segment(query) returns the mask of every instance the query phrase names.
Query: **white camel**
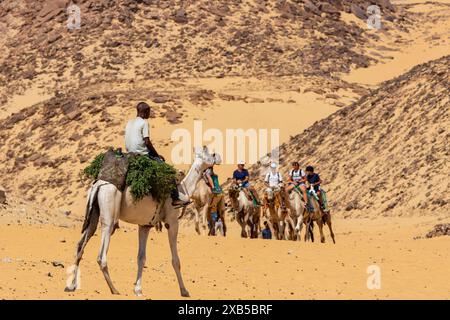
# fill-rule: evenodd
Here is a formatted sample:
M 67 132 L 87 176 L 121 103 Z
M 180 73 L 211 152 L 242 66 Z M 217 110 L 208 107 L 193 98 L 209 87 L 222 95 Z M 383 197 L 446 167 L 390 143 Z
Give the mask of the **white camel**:
M 292 229 L 293 236 L 293 240 L 301 240 L 301 232 L 303 225 L 303 220 L 305 209 L 303 198 L 299 191 L 295 190 L 291 190 L 293 191 L 288 195 L 286 195 L 289 199 L 288 203 L 290 220 L 289 221 L 289 228 Z
M 189 294 L 182 280 L 180 264 L 177 248 L 178 222 L 178 210 L 171 205 L 170 198 L 162 203 L 157 202 L 150 195 L 135 204 L 128 187 L 122 194 L 113 184 L 99 180 L 91 188 L 88 193 L 88 198 L 86 218 L 81 239 L 78 243 L 73 271 L 69 279 L 70 284 L 66 287 L 65 291 L 75 291 L 78 285 L 78 276 L 79 265 L 86 245 L 96 230 L 99 220 L 101 224 L 101 246 L 97 261 L 99 265 L 112 294 L 120 294 L 114 286 L 108 271 L 107 260 L 107 253 L 109 246 L 110 238 L 119 219 L 126 222 L 139 225 L 139 247 L 137 261 L 138 266 L 137 277 L 134 289 L 135 295 L 142 296 L 142 273 L 146 259 L 146 246 L 150 228 L 159 222 L 163 222 L 168 230 L 168 235 L 172 258 L 172 265 L 175 271 L 180 290 L 181 296 L 188 298 Z M 189 171 L 181 183 L 180 198 L 189 198 L 193 193 L 203 171 L 209 166 L 213 165 L 218 159 L 209 154 L 208 150 L 205 146 L 202 151 L 196 154 L 195 159 Z

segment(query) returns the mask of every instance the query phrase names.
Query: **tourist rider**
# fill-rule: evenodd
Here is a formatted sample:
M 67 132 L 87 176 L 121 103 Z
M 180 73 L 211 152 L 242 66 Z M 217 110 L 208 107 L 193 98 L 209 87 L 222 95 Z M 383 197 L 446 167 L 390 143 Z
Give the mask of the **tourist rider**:
M 247 169 L 245 169 L 245 162 L 241 160 L 239 161 L 238 162 L 237 169 L 234 171 L 233 176 L 234 183 L 238 185 L 243 187 L 244 189 L 248 189 L 251 195 L 254 199 L 257 205 L 260 206 L 261 204 L 260 200 L 256 191 L 253 186 L 250 185 L 249 177 L 249 173 Z
M 292 168 L 289 173 L 289 178 L 288 182 L 287 191 L 290 192 L 295 188 L 296 188 L 301 191 L 304 201 L 304 205 L 309 211 L 313 211 L 309 204 L 308 199 L 307 193 L 306 182 L 307 180 L 305 171 L 303 171 L 300 167 L 300 166 L 299 162 L 295 161 L 292 164 Z

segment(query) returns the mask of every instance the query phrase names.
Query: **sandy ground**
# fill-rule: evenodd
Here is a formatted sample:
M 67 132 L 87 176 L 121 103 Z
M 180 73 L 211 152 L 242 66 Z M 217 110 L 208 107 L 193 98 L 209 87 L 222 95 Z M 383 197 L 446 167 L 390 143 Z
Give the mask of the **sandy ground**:
M 179 248 L 184 278 L 192 299 L 448 299 L 450 295 L 450 283 L 447 272 L 450 261 L 449 238 L 413 239 L 424 235 L 436 222 L 437 218 L 418 218 L 335 219 L 334 223 L 337 245 L 332 245 L 326 229 L 326 244 L 239 238 L 239 229 L 236 222 L 231 222 L 229 236 L 212 238 L 194 235 L 193 226 L 182 228 L 179 240 Z M 96 255 L 99 248 L 99 238 L 98 234 L 90 241 L 81 265 L 81 289 L 74 293 L 65 293 L 63 290 L 79 233 L 80 225 L 75 229 L 40 226 L 23 227 L 1 225 L 0 230 L 0 298 L 13 299 L 136 299 L 132 292 L 136 268 L 137 238 L 135 227 L 124 225 L 113 237 L 108 258 L 111 276 L 122 295 L 116 297 L 111 295 L 96 262 Z M 156 233 L 152 231 L 149 242 L 147 263 L 143 278 L 144 299 L 180 299 L 178 289 L 171 263 L 166 232 Z M 367 289 L 368 274 L 366 269 L 371 265 L 378 265 L 381 271 L 381 289 Z M 61 262 L 65 267 L 54 267 L 51 262 Z

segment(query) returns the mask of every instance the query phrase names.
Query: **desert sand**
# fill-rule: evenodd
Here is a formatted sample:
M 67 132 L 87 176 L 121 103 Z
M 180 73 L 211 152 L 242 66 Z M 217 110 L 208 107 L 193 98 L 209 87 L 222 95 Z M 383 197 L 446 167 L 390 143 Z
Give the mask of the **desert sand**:
M 337 243 L 333 245 L 326 230 L 326 244 L 239 238 L 239 231 L 235 222 L 230 224 L 229 236 L 211 238 L 195 235 L 192 225 L 184 226 L 179 237 L 179 248 L 185 282 L 192 299 L 430 299 L 448 299 L 450 295 L 450 284 L 447 273 L 450 261 L 449 240 L 444 237 L 429 239 L 413 239 L 422 236 L 439 220 L 433 217 L 416 218 L 334 219 L 334 226 Z M 132 290 L 136 274 L 137 236 L 136 228 L 124 224 L 113 237 L 108 257 L 108 263 L 112 278 L 122 295 L 118 296 L 111 295 L 95 259 L 99 248 L 99 236 L 93 237 L 86 250 L 81 266 L 81 289 L 72 294 L 64 292 L 66 272 L 72 263 L 72 256 L 79 237 L 79 228 L 60 228 L 49 226 L 31 226 L 1 225 L 0 230 L 3 239 L 9 240 L 0 244 L 1 297 L 8 299 L 136 299 Z M 143 289 L 145 296 L 138 299 L 180 299 L 178 287 L 172 267 L 166 232 L 158 233 L 152 230 L 149 240 L 147 261 L 143 279 Z M 381 268 L 381 289 L 367 289 L 368 274 L 367 269 L 372 264 Z M 52 262 L 58 262 L 65 266 L 53 266 Z

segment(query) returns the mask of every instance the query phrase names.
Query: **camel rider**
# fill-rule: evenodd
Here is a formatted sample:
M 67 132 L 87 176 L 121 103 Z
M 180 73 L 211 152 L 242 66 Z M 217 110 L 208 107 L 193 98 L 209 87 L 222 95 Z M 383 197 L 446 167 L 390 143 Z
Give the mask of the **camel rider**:
M 238 161 L 238 166 L 237 170 L 234 171 L 233 176 L 234 183 L 248 190 L 258 206 L 262 205 L 261 204 L 257 193 L 255 189 L 250 185 L 249 178 L 249 173 L 247 169 L 245 169 L 245 162 L 241 160 L 242 161 Z
M 217 174 L 215 174 L 214 169 L 214 165 L 211 166 L 204 171 L 203 176 L 207 185 L 214 194 L 218 194 L 222 193 Z
M 290 192 L 295 188 L 299 189 L 302 193 L 304 202 L 304 206 L 310 211 L 312 211 L 312 209 L 310 205 L 308 200 L 306 184 L 307 178 L 305 173 L 300 167 L 299 162 L 296 161 L 292 163 L 292 169 L 289 173 L 289 179 L 288 184 L 287 191 Z
M 218 205 L 220 201 L 221 201 L 223 197 L 221 188 L 219 183 L 218 176 L 214 171 L 214 164 L 203 171 L 203 177 L 207 185 L 211 191 L 213 195 L 209 204 L 209 214 L 211 214 L 211 218 L 217 223 L 219 222 Z M 217 224 L 216 228 L 217 230 Z
M 127 151 L 147 156 L 158 161 L 165 161 L 164 157 L 158 154 L 149 137 L 149 127 L 147 119 L 150 117 L 150 106 L 144 102 L 140 102 L 137 106 L 137 117 L 134 119 L 129 121 L 125 130 L 125 143 Z M 174 186 L 171 193 L 172 203 L 173 206 L 185 206 L 189 204 L 189 201 L 180 200 L 178 190 L 176 185 L 176 181 L 174 181 Z
M 283 181 L 282 176 L 278 170 L 277 168 L 277 164 L 273 161 L 270 166 L 270 169 L 267 173 L 265 177 L 265 184 L 268 188 L 268 191 L 273 191 L 276 195 L 281 206 L 284 208 L 285 206 L 281 192 L 284 192 L 283 187 Z
M 320 187 L 321 181 L 320 175 L 314 172 L 314 167 L 310 166 L 306 166 L 306 177 L 309 184 L 314 190 L 317 195 L 318 196 L 320 205 L 323 206 L 323 200 L 321 191 Z

